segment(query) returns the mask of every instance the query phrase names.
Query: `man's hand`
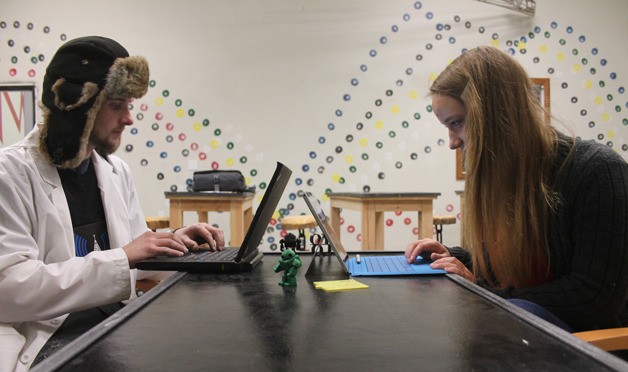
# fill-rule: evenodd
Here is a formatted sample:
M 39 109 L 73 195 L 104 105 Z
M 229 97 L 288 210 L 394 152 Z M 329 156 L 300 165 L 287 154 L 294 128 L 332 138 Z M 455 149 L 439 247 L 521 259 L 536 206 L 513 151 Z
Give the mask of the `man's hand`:
M 188 250 L 180 238 L 169 232 L 159 232 L 147 231 L 122 248 L 125 252 L 128 258 L 130 267 L 134 268 L 136 263 L 142 260 L 160 255 L 181 256 L 188 252 Z
M 189 249 L 193 250 L 197 250 L 201 244 L 207 243 L 210 250 L 222 250 L 225 244 L 224 234 L 222 230 L 214 227 L 206 223 L 197 223 L 176 230 L 175 233 L 176 237 Z

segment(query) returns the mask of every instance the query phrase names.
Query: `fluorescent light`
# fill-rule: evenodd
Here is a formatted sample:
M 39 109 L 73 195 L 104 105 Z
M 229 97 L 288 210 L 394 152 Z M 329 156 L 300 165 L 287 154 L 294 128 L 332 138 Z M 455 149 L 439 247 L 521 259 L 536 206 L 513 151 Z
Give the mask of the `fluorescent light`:
M 476 0 L 478 1 L 487 3 L 510 9 L 530 16 L 534 16 L 535 14 L 536 4 L 535 0 Z

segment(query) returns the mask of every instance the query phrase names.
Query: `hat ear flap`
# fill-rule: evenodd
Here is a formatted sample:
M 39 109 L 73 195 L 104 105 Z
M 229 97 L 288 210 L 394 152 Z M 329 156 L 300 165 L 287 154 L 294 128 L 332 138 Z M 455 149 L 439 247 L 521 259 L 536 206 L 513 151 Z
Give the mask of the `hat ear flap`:
M 54 98 L 55 106 L 61 110 L 66 111 L 72 110 L 85 104 L 86 103 L 99 93 L 99 88 L 97 84 L 91 82 L 87 82 L 83 84 L 78 84 L 67 81 L 63 78 L 59 78 L 53 85 L 51 89 L 54 94 Z

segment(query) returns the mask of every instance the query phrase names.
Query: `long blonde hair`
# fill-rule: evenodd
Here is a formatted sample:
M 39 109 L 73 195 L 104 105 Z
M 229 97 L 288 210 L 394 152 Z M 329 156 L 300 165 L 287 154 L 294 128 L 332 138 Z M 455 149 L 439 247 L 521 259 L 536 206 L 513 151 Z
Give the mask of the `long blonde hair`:
M 464 53 L 451 63 L 434 82 L 430 90 L 432 94 L 443 94 L 459 99 L 466 109 L 465 175 L 463 241 L 471 254 L 475 273 L 496 287 L 524 287 L 540 283 L 548 273 L 549 257 L 547 250 L 547 228 L 550 212 L 555 202 L 549 183 L 556 150 L 556 133 L 544 119 L 544 110 L 534 93 L 530 79 L 521 65 L 505 52 L 490 46 L 482 46 Z

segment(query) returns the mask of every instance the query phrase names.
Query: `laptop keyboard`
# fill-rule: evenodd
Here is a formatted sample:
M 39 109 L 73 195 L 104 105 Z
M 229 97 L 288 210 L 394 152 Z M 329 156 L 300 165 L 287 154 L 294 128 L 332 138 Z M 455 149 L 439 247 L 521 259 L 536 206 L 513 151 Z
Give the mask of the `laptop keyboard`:
M 238 249 L 234 248 L 226 248 L 221 251 L 211 251 L 207 250 L 195 252 L 191 252 L 179 258 L 183 261 L 221 262 L 233 261 L 237 255 Z
M 361 272 L 379 272 L 396 273 L 411 272 L 413 271 L 406 259 L 402 256 L 373 256 L 371 257 L 362 257 L 361 264 L 354 265 L 354 269 L 358 270 Z

